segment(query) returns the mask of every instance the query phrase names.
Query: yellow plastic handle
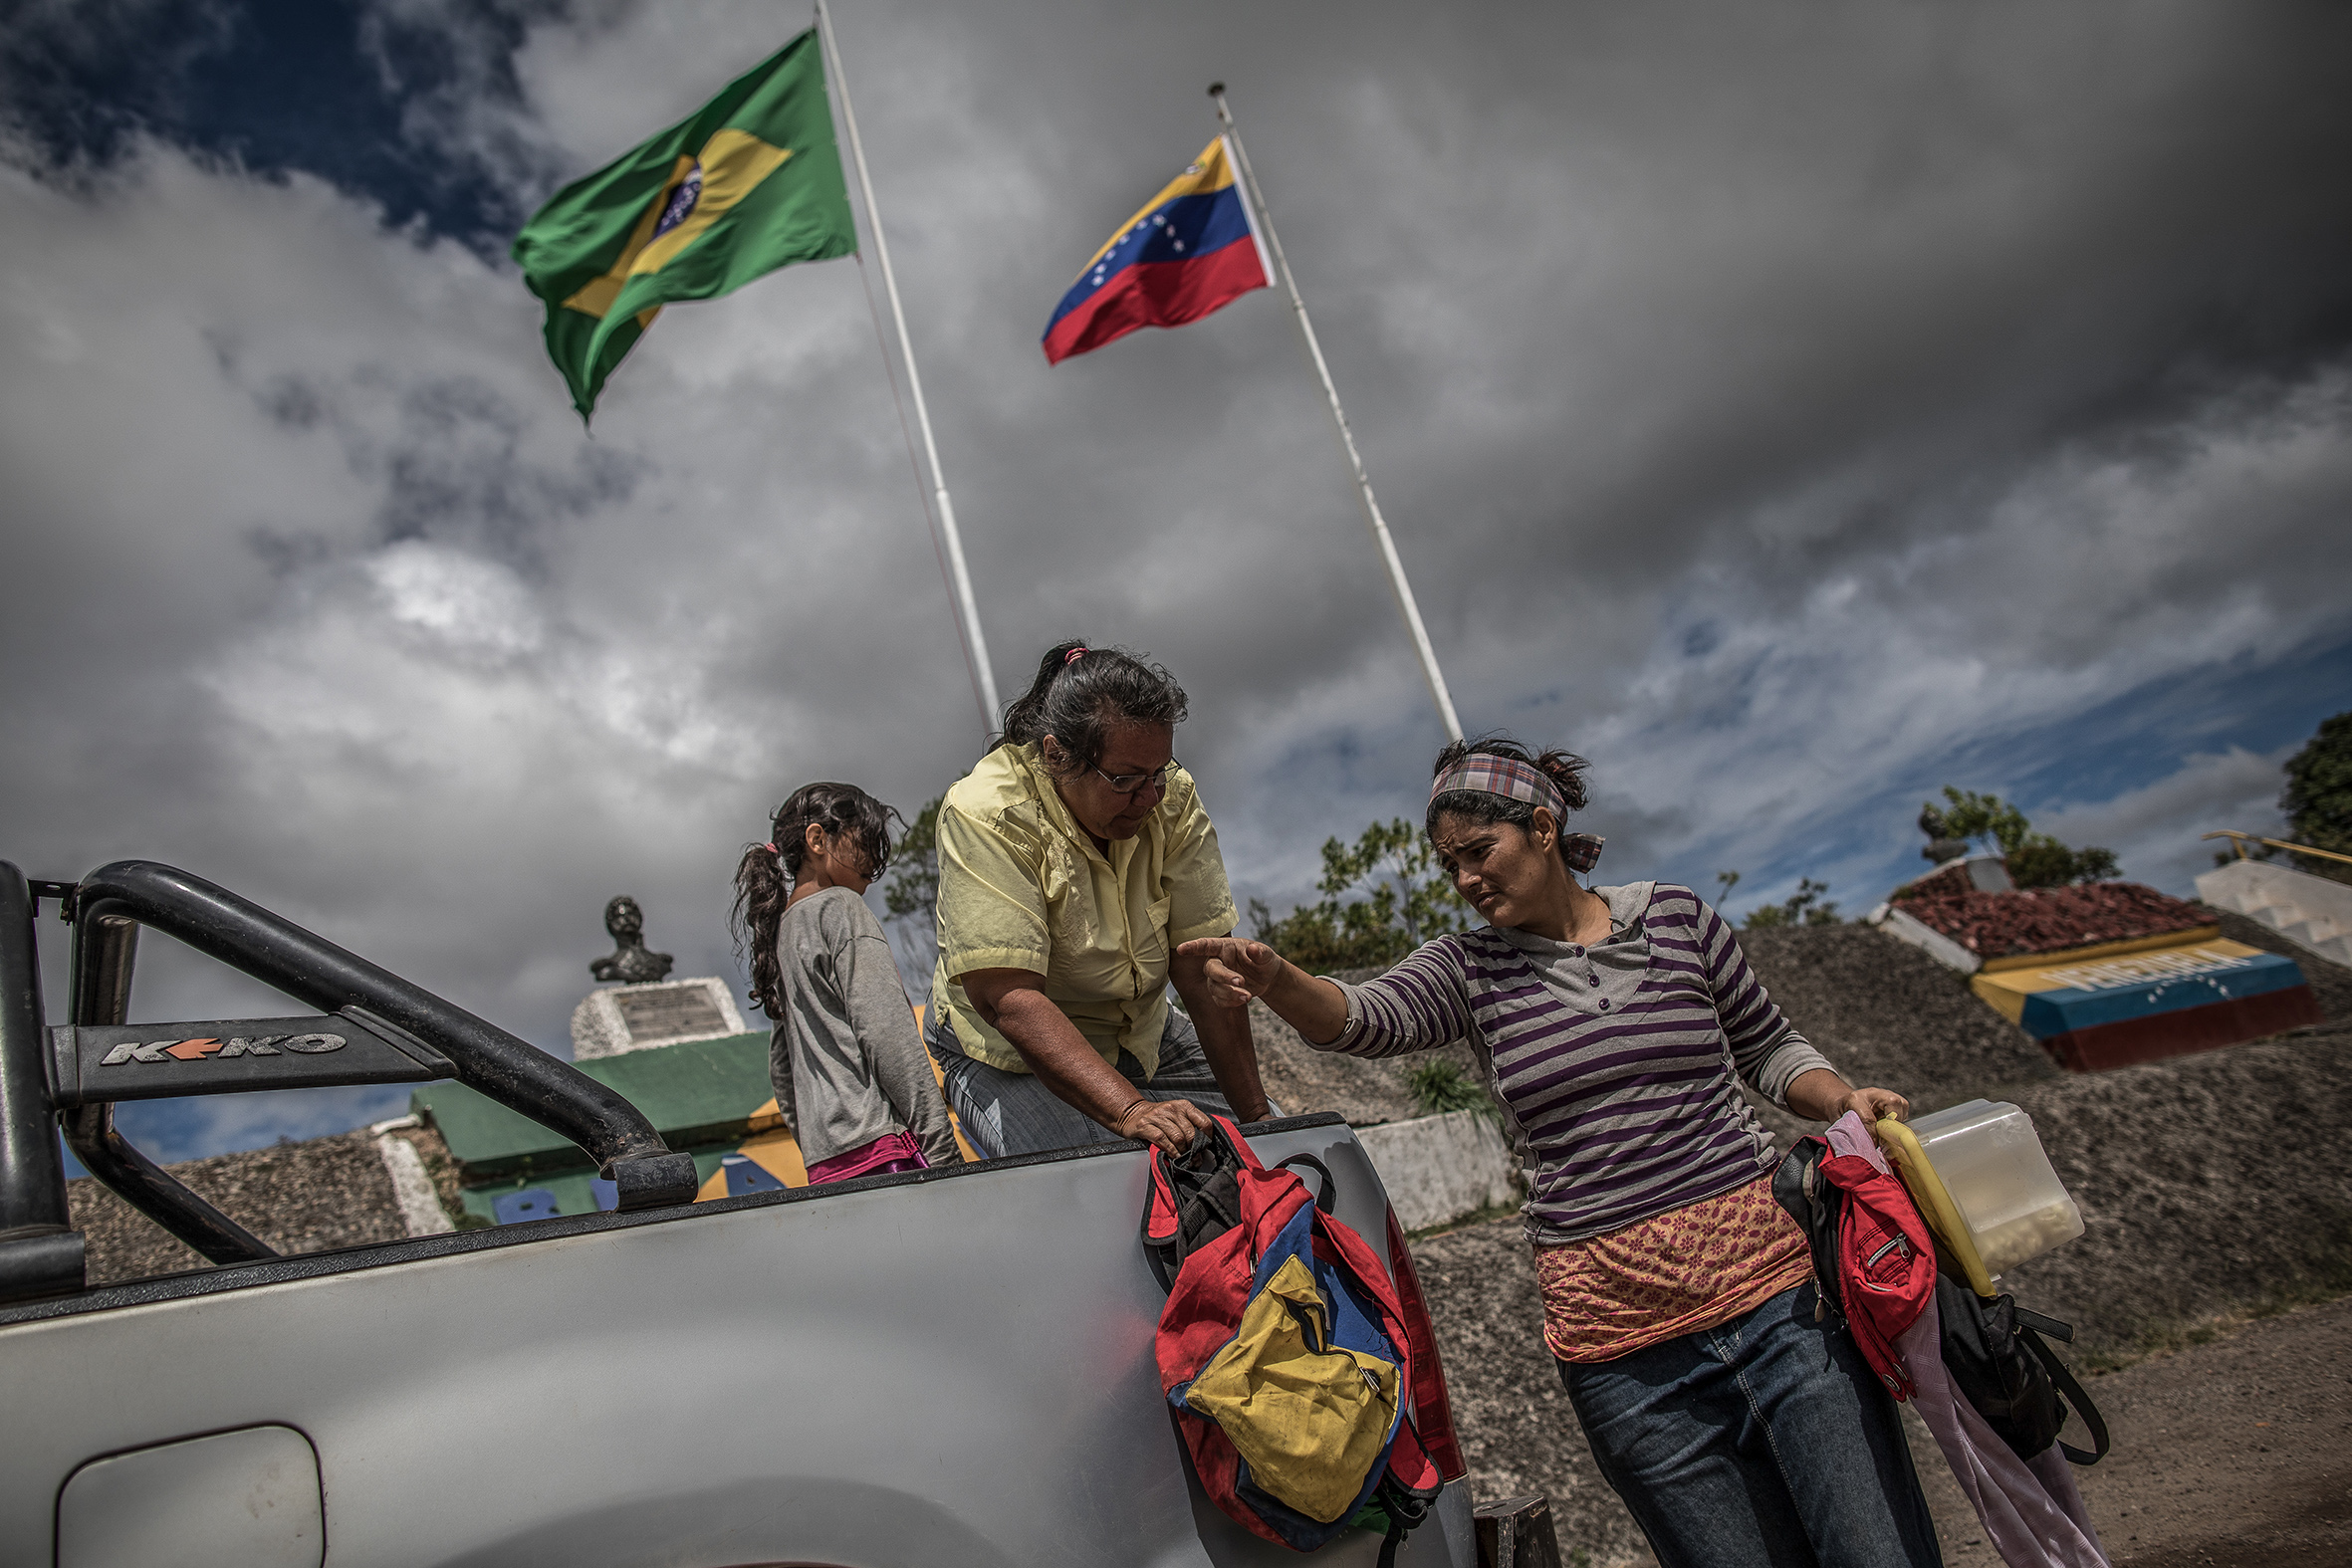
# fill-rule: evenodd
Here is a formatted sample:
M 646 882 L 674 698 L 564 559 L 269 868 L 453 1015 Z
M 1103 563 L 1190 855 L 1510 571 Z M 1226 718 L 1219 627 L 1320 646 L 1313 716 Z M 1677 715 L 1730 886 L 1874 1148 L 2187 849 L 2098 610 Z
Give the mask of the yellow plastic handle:
M 1873 1132 L 1936 1237 L 1959 1262 L 1972 1290 L 1988 1300 L 1997 1294 L 1976 1246 L 1970 1228 L 1911 1129 L 1891 1116 L 1875 1123 Z

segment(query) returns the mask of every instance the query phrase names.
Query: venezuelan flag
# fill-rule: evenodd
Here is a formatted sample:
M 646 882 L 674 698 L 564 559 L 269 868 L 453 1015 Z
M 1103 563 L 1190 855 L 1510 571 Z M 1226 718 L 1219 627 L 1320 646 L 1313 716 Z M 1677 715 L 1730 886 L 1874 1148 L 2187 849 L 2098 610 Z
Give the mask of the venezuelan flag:
M 1245 293 L 1271 284 L 1261 242 L 1238 184 L 1229 142 L 1221 136 L 1137 213 L 1092 258 L 1057 308 L 1042 340 L 1049 363 L 1094 349 L 1143 327 L 1174 328 L 1203 318 Z

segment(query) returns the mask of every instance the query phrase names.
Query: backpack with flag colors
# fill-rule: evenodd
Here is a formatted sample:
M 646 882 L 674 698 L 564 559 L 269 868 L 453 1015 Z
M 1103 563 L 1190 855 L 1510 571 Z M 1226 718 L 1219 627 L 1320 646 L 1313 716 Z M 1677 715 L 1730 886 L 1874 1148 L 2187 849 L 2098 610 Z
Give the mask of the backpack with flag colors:
M 1361 1519 L 1386 1530 L 1380 1561 L 1388 1565 L 1403 1534 L 1424 1516 L 1443 1479 L 1411 1414 L 1444 1410 L 1443 1381 L 1425 1322 L 1410 1319 L 1379 1257 L 1354 1231 L 1331 1217 L 1331 1176 L 1311 1155 L 1268 1169 L 1222 1117 L 1177 1161 L 1155 1150 L 1142 1235 L 1154 1259 L 1174 1271 L 1156 1339 L 1161 1382 L 1204 1489 L 1223 1511 L 1257 1535 L 1302 1552 L 1315 1550 Z M 1316 1171 L 1320 1191 L 1311 1197 L 1294 1165 Z

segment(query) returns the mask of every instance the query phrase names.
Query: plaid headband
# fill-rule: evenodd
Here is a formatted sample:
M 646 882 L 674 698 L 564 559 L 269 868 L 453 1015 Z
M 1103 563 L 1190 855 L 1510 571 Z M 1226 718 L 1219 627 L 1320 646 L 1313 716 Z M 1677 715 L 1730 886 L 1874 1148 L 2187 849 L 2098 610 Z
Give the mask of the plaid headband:
M 1564 826 L 1568 810 L 1564 798 L 1551 779 L 1538 768 L 1505 757 L 1480 752 L 1465 758 L 1433 781 L 1430 800 L 1456 789 L 1491 794 L 1548 808 L 1561 828 L 1560 852 L 1570 869 L 1580 874 L 1591 871 L 1606 840 L 1598 835 L 1566 832 Z

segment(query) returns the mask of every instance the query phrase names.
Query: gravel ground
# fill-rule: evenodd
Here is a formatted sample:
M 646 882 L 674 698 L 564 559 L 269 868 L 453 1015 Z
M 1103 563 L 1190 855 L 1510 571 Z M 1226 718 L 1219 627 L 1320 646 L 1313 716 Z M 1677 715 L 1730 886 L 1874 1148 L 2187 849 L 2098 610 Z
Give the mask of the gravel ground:
M 1260 1001 L 1251 1004 L 1250 1019 L 1264 1086 L 1286 1115 L 1330 1111 L 1339 1113 L 1354 1127 L 1410 1119 L 1423 1114 L 1405 1079 L 1406 1068 L 1439 1058 L 1453 1061 L 1475 1082 L 1479 1073 L 1468 1044 L 1409 1057 L 1371 1060 L 1315 1050 Z M 1331 979 L 1359 983 L 1386 972 L 1381 968 L 1333 972 Z
M 2225 914 L 2225 935 L 2296 958 L 2329 1021 L 2276 1039 L 2095 1075 L 2066 1074 L 1927 956 L 1864 927 L 1743 933 L 1743 944 L 1777 1001 L 1848 1077 L 1903 1089 L 1923 1112 L 1971 1098 L 2010 1099 L 2027 1111 L 2086 1220 L 2087 1233 L 2004 1279 L 2027 1304 L 2077 1325 L 2074 1362 L 2087 1373 L 2213 1333 L 2198 1324 L 2296 1296 L 2352 1287 L 2352 973 L 2293 948 L 2264 927 Z M 1430 1236 L 1414 1249 L 1436 1321 L 1476 1493 L 1482 1500 L 1541 1490 L 1551 1497 L 1563 1551 L 1585 1551 L 1593 1565 L 1647 1561 L 1638 1531 L 1597 1475 L 1540 1338 L 1540 1309 L 1527 1246 L 1514 1219 Z M 2098 1471 L 2120 1476 L 2181 1446 L 2129 1391 L 2156 1376 L 2146 1364 L 2094 1384 L 2120 1450 Z M 2204 1559 L 2167 1555 L 2215 1532 L 2210 1502 L 2149 1526 L 2128 1561 L 2167 1565 Z M 1924 1463 L 1956 1565 L 1978 1529 L 1931 1445 Z M 2309 1332 L 2352 1344 L 2352 1313 L 2340 1313 Z M 2291 1487 L 2260 1505 L 2283 1519 L 2299 1507 Z M 2320 1409 L 2344 1410 L 2342 1382 L 2324 1383 Z M 1768 1119 L 1783 1133 L 1802 1125 L 1774 1111 Z M 2260 1345 L 2276 1325 L 2261 1324 L 2244 1341 Z M 2187 1393 L 2178 1419 L 2193 1425 Z
M 282 1252 L 304 1252 L 403 1237 L 406 1233 L 384 1163 L 369 1132 L 356 1132 L 172 1165 L 165 1169 L 189 1188 Z M 102 1284 L 208 1266 L 203 1258 L 90 1178 L 69 1183 L 72 1224 L 86 1233 L 89 1281 Z M 437 1134 L 421 1130 L 406 1134 L 441 1187 L 445 1205 L 455 1194 L 445 1148 Z
M 2025 1031 L 2000 1016 L 1969 991 L 1966 979 L 1914 948 L 1861 924 L 1743 932 L 1739 937 L 1751 963 L 1784 1012 L 1851 1082 L 1880 1084 L 1904 1092 L 1920 1114 L 1973 1098 L 2015 1099 L 2018 1091 L 2065 1076 Z M 1774 1112 L 1775 1131 L 1793 1131 L 1800 1123 Z
M 1597 1472 L 1541 1337 L 1541 1310 L 1530 1254 L 1517 1218 L 1478 1225 L 1425 1239 L 1414 1246 L 1416 1268 L 1429 1304 L 1474 1496 L 1481 1502 L 1539 1493 L 1548 1496 L 1564 1561 L 1581 1549 L 1595 1566 L 1647 1558 L 1639 1530 Z

